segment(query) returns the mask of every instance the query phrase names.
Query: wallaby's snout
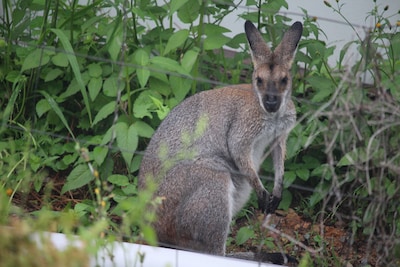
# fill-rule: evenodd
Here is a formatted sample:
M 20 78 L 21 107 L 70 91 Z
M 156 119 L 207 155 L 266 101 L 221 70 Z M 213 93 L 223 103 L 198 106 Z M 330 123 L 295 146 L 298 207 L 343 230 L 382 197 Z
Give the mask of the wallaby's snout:
M 262 100 L 265 109 L 269 112 L 276 112 L 280 107 L 282 99 L 281 94 L 280 96 L 278 90 L 273 82 L 268 82 L 267 89 L 267 93 L 263 98 L 263 102 Z
M 279 96 L 275 95 L 266 95 L 264 98 L 264 105 L 265 109 L 269 112 L 275 112 L 279 109 L 281 101 L 281 99 Z

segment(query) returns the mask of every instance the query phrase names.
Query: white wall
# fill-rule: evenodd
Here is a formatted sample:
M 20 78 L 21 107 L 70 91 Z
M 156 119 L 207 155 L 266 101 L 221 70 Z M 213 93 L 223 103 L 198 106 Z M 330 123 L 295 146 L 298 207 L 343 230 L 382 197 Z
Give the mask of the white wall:
M 317 17 L 317 23 L 327 36 L 326 42 L 328 46 L 335 45 L 337 48 L 334 55 L 331 59 L 329 63 L 334 65 L 341 49 L 347 42 L 358 39 L 353 29 L 349 26 L 341 16 L 325 5 L 323 0 L 286 0 L 289 6 L 288 10 L 282 8 L 281 13 L 286 15 L 294 20 L 302 20 L 304 15 L 301 8 L 307 10 L 309 17 Z M 372 11 L 375 5 L 374 0 L 340 0 L 339 4 L 343 5 L 341 11 L 344 16 L 351 22 L 360 36 L 363 38 L 365 37 L 365 31 L 369 28 L 374 27 L 375 23 L 372 18 L 366 19 L 368 13 Z M 236 13 L 224 19 L 222 26 L 232 30 L 227 36 L 233 36 L 243 31 L 243 20 L 238 18 L 238 14 L 245 12 L 246 9 L 240 8 L 234 12 Z M 400 0 L 375 0 L 381 13 L 387 4 L 389 8 L 385 15 L 395 15 L 390 18 L 392 24 L 396 26 L 396 21 L 400 20 L 400 15 L 398 12 L 400 9 Z M 336 0 L 327 0 L 332 6 L 337 7 Z M 351 58 L 347 60 L 351 61 Z

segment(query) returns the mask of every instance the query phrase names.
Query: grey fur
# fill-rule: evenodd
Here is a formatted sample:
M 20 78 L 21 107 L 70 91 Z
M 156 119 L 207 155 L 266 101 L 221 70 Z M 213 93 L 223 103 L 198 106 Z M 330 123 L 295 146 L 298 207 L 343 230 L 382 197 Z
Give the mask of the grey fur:
M 290 70 L 294 53 L 302 32 L 302 25 L 298 21 L 286 32 L 280 45 L 272 52 L 265 43 L 261 35 L 251 22 L 247 21 L 244 26 L 250 46 L 254 68 L 252 84 L 230 86 L 202 92 L 188 98 L 172 110 L 158 128 L 147 147 L 139 172 L 139 189 L 145 188 L 149 178 L 159 185 L 155 194 L 165 198 L 157 210 L 158 219 L 154 226 L 160 243 L 175 247 L 221 255 L 225 255 L 225 244 L 232 218 L 243 206 L 247 201 L 252 189 L 256 191 L 260 208 L 267 213 L 275 212 L 281 198 L 285 151 L 287 135 L 296 122 L 295 106 L 291 100 L 291 83 Z M 266 147 L 271 147 L 275 174 L 275 181 L 272 196 L 266 191 L 257 173 L 262 162 Z

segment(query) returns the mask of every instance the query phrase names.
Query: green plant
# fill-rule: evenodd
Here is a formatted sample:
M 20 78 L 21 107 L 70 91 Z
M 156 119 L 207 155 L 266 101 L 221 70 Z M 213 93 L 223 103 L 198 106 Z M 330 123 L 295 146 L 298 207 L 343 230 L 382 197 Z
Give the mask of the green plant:
M 310 71 L 305 78 L 306 84 L 304 93 L 311 96 L 310 102 L 311 106 L 307 113 L 309 117 L 298 125 L 298 130 L 294 129 L 295 137 L 298 133 L 304 149 L 292 160 L 302 164 L 292 166 L 302 168 L 302 175 L 295 170 L 296 175 L 309 185 L 315 185 L 315 191 L 309 196 L 307 209 L 321 209 L 320 219 L 324 221 L 335 219 L 339 220 L 357 218 L 352 223 L 354 236 L 361 231 L 367 239 L 369 249 L 384 236 L 386 252 L 378 251 L 380 255 L 378 262 L 385 265 L 392 261 L 387 259 L 389 251 L 395 246 L 398 230 L 398 210 L 395 196 L 399 189 L 397 181 L 398 172 L 392 167 L 398 164 L 399 156 L 395 143 L 399 143 L 398 128 L 398 106 L 400 102 L 398 95 L 398 79 L 399 69 L 395 67 L 400 61 L 400 52 L 399 28 L 390 24 L 387 13 L 389 8 L 376 5 L 374 9 L 369 15 L 376 20 L 375 28 L 369 29 L 365 37 L 348 43 L 341 51 L 338 65 L 333 69 L 326 65 L 326 56 L 330 55 L 329 49 L 322 53 L 318 52 L 320 64 L 308 66 Z M 344 66 L 348 48 L 353 45 L 358 46 L 359 58 L 350 66 Z M 337 7 L 326 4 L 342 17 L 341 9 L 345 7 L 338 0 Z M 361 78 L 371 76 L 371 87 L 366 87 L 362 84 Z M 313 111 L 312 105 L 320 103 Z M 289 172 L 292 167 L 290 162 L 288 166 Z M 322 153 L 315 149 L 324 149 Z

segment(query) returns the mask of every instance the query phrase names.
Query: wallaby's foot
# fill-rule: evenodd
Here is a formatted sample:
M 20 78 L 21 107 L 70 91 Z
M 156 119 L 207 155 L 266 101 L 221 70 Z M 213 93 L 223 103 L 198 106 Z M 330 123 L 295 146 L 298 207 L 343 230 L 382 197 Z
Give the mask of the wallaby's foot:
M 269 253 L 261 252 L 255 254 L 254 259 L 255 260 L 257 261 L 270 263 L 282 265 L 285 264 L 291 264 L 288 266 L 297 266 L 298 262 L 295 258 L 286 254 L 277 252 L 275 253 Z
M 264 189 L 261 196 L 258 196 L 258 206 L 260 210 L 264 213 L 266 213 L 269 205 L 270 197 L 269 193 L 265 190 Z
M 246 251 L 248 252 L 237 252 L 231 253 L 224 255 L 227 257 L 239 259 L 249 260 L 254 261 L 255 259 L 255 253 L 250 251 Z
M 294 257 L 289 256 L 289 255 L 277 252 L 278 253 L 270 253 L 262 252 L 258 253 L 250 252 L 234 252 L 236 253 L 232 253 L 225 255 L 228 257 L 247 260 L 256 261 L 265 263 L 269 263 L 282 265 L 285 264 L 290 264 L 287 266 L 297 266 L 298 262 Z
M 273 214 L 278 207 L 281 200 L 281 199 L 282 198 L 271 195 L 265 190 L 262 192 L 262 196 L 258 197 L 258 204 L 259 208 L 263 213 L 268 214 Z
M 281 199 L 282 198 L 278 197 L 272 195 L 270 198 L 270 200 L 267 206 L 266 210 L 266 214 L 271 214 L 275 213 L 275 212 L 278 207 L 280 203 Z

